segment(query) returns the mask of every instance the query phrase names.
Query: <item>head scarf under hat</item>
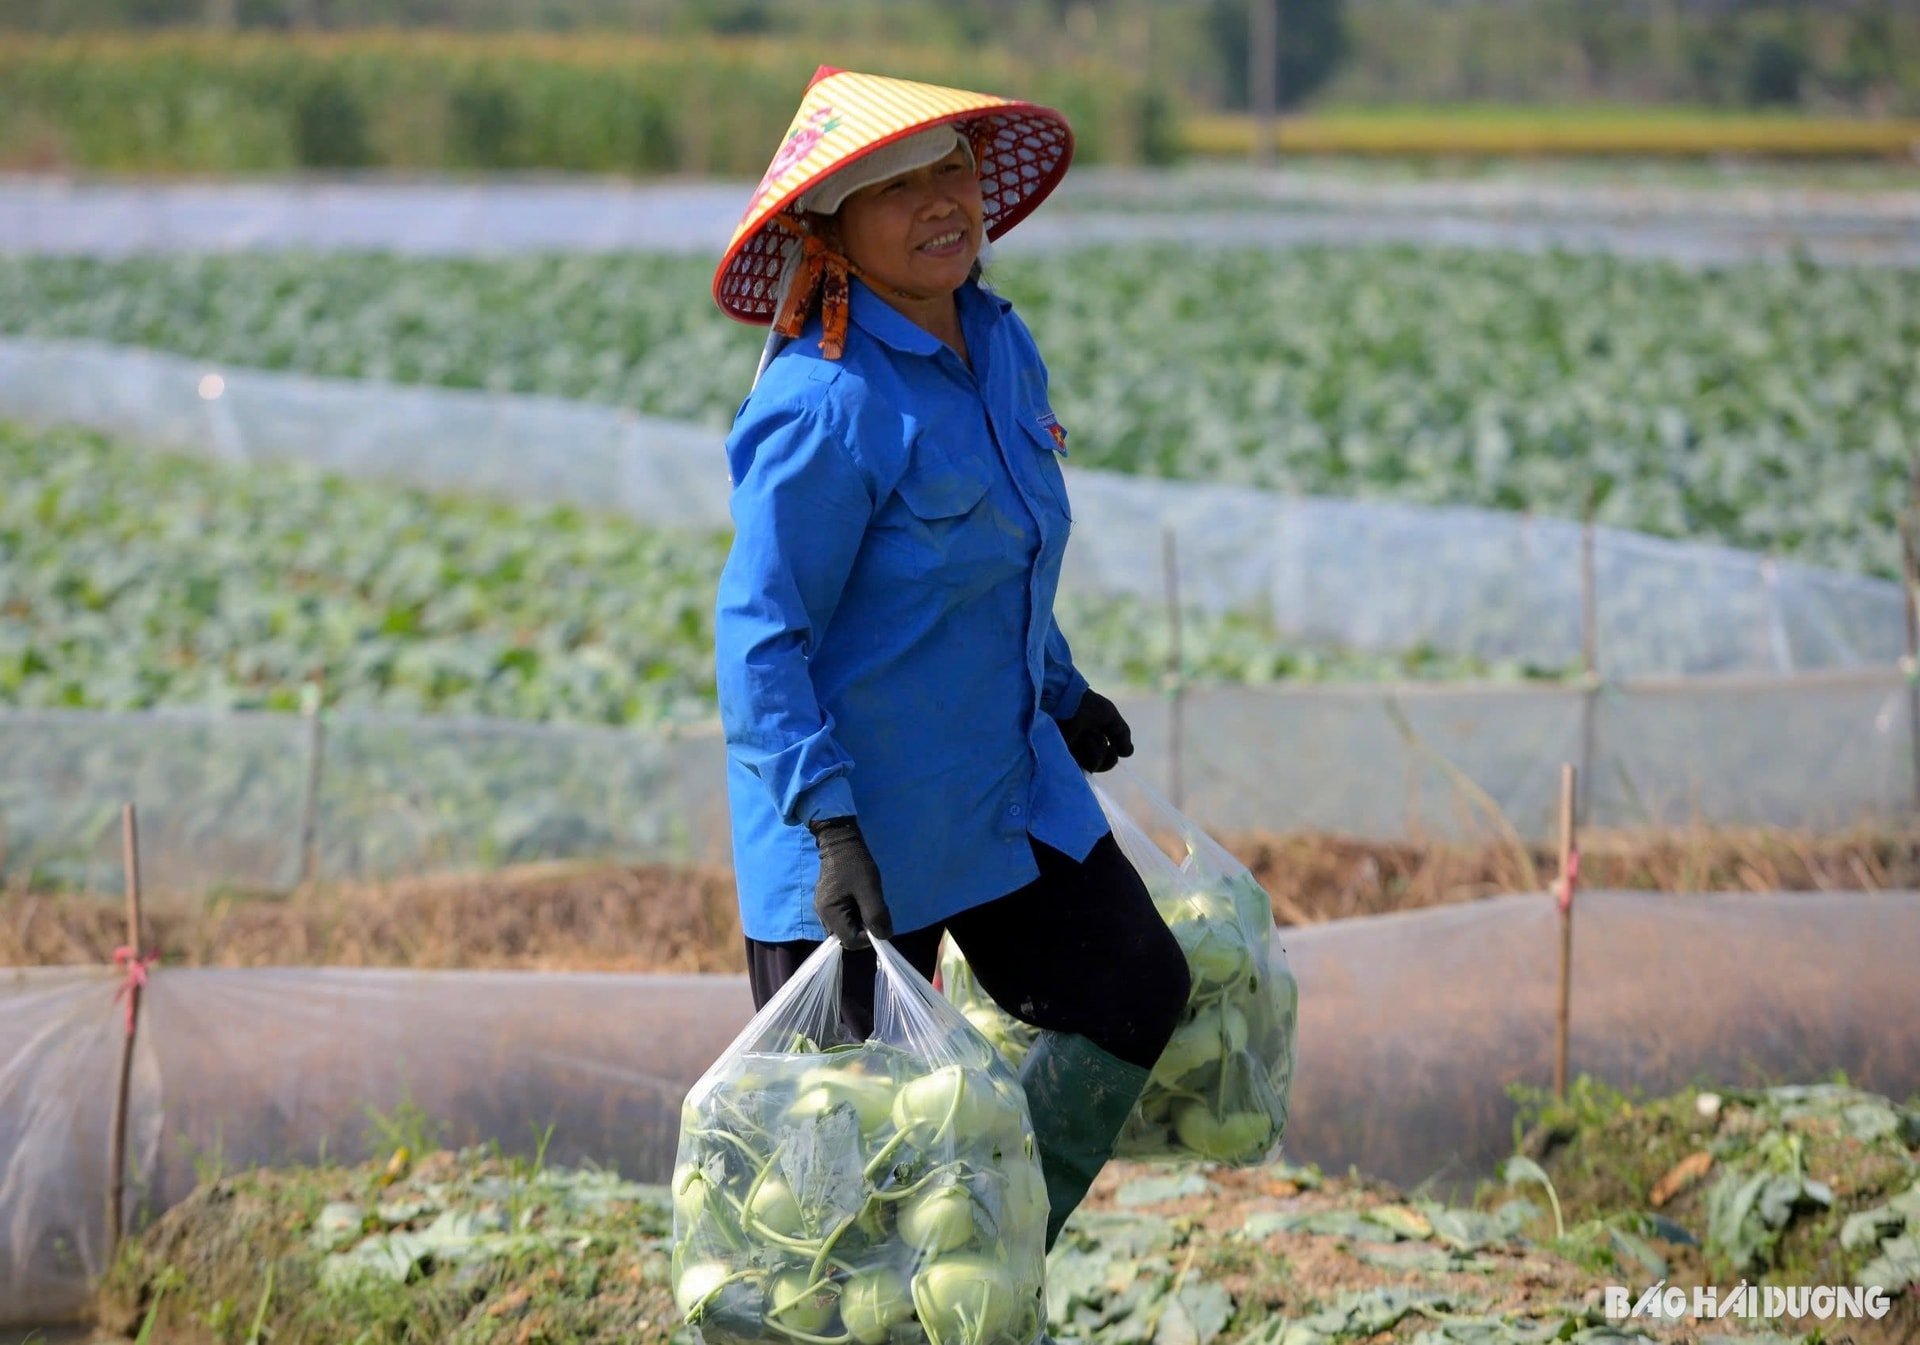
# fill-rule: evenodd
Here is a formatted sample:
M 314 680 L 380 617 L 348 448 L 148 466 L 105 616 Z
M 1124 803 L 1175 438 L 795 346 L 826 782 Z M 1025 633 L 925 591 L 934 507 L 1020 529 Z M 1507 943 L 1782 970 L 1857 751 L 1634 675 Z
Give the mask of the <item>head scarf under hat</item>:
M 1030 213 L 1063 178 L 1072 154 L 1072 134 L 1062 114 L 1030 103 L 822 66 L 813 78 L 781 147 L 761 181 L 716 271 L 713 294 L 724 312 L 744 322 L 776 324 L 763 369 L 783 328 L 797 332 L 817 287 L 829 328 L 822 352 L 837 359 L 844 336 L 846 263 L 807 228 L 800 211 L 837 209 L 854 190 L 938 159 L 953 147 L 950 141 L 929 158 L 881 170 L 889 161 L 861 164 L 904 142 L 915 141 L 916 149 L 896 151 L 910 161 L 939 140 L 920 141 L 921 133 L 951 128 L 965 138 L 981 181 L 986 237 L 995 240 Z
M 843 355 L 850 298 L 847 276 L 860 272 L 850 259 L 814 233 L 810 224 L 803 223 L 798 247 L 790 247 L 775 294 L 776 311 L 761 367 L 786 341 L 799 335 L 817 298 L 823 317 L 822 353 L 831 360 Z M 970 167 L 974 160 L 969 140 L 951 125 L 943 124 L 889 143 L 844 164 L 795 200 L 794 211 L 831 216 L 857 191 L 939 161 L 958 147 L 966 150 Z

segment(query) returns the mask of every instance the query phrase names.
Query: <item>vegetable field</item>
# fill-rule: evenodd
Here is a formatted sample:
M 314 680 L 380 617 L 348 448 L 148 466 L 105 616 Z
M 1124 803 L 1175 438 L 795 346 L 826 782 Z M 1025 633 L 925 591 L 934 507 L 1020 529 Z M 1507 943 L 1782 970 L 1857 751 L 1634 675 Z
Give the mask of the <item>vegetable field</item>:
M 79 430 L 36 432 L 0 426 L 0 705 L 124 710 L 169 705 L 292 710 L 311 674 L 324 673 L 327 702 L 345 708 L 618 724 L 704 719 L 713 712 L 712 609 L 727 537 L 653 530 L 611 515 L 440 497 L 283 468 L 238 468 L 131 448 Z M 1339 657 L 1285 647 L 1253 619 L 1193 614 L 1183 635 L 1189 674 L 1199 679 L 1258 682 L 1284 677 L 1463 676 L 1507 672 L 1459 659 Z M 1121 599 L 1064 604 L 1061 615 L 1083 665 L 1109 679 L 1150 685 L 1165 669 L 1167 639 L 1160 616 Z
M 1920 427 L 1920 272 L 1758 265 L 1706 270 L 1596 256 L 1535 256 L 1387 248 L 1244 252 L 1103 248 L 996 263 L 992 274 L 1034 328 L 1053 371 L 1054 400 L 1082 465 L 1344 496 L 1477 505 L 1578 517 L 1591 495 L 1600 522 L 1670 536 L 1710 539 L 1855 571 L 1897 573 L 1895 531 L 1911 443 Z M 104 262 L 41 259 L 0 261 L 0 331 L 144 344 L 217 359 L 332 375 L 552 393 L 725 425 L 749 381 L 759 339 L 712 308 L 704 259 L 570 257 L 478 262 L 383 257 L 234 257 Z
M 1285 1162 L 1247 1171 L 1203 1170 L 1166 1175 L 1125 1163 L 1109 1168 L 1049 1259 L 1046 1302 L 1052 1334 L 1098 1345 L 1339 1345 L 1389 1341 L 1404 1345 L 1625 1345 L 1629 1342 L 1837 1340 L 1893 1345 L 1920 1324 L 1901 1251 L 1913 1239 L 1918 1113 L 1884 1097 L 1832 1085 L 1646 1098 L 1624 1096 L 1579 1079 L 1565 1108 L 1523 1102 L 1523 1117 L 1564 1141 L 1541 1165 L 1522 1157 L 1463 1204 Z M 403 1148 L 367 1164 L 217 1174 L 132 1243 L 101 1289 L 100 1322 L 121 1340 L 141 1329 L 240 1341 L 251 1322 L 285 1343 L 344 1339 L 666 1341 L 679 1339 L 669 1285 L 669 1191 L 486 1151 L 434 1151 L 432 1120 L 411 1115 L 382 1125 Z M 1740 1319 L 1608 1322 L 1596 1285 L 1715 1287 L 1877 1283 L 1895 1294 L 1886 1316 L 1848 1321 Z M 1756 1200 L 1748 1193 L 1787 1184 L 1796 1196 Z
M 14 704 L 119 709 L 167 703 L 291 710 L 309 673 L 324 670 L 331 700 L 354 707 L 613 722 L 660 719 L 711 700 L 711 594 L 725 539 L 664 533 L 562 510 L 522 511 L 476 500 L 449 501 L 287 470 L 231 469 L 129 449 L 81 432 L 0 432 L 0 609 L 0 699 Z

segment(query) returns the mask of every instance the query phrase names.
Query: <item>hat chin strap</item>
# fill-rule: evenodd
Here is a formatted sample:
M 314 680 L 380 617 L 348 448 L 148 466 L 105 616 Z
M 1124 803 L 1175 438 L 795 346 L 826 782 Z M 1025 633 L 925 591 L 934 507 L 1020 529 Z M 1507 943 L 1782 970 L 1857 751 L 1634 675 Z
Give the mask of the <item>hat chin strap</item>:
M 790 339 L 776 331 L 770 331 L 762 351 L 749 391 L 756 387 L 761 378 L 779 352 L 789 343 Z

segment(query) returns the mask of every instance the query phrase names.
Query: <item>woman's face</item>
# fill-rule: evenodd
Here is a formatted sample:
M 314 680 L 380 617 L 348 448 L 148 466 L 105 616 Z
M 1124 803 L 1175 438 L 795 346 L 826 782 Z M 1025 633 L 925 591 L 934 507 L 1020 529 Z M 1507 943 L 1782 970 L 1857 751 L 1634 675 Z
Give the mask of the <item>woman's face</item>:
M 843 203 L 838 215 L 839 240 L 846 257 L 872 279 L 914 299 L 927 300 L 951 294 L 968 278 L 983 241 L 983 204 L 980 184 L 965 148 L 958 146 L 941 160 L 861 189 Z

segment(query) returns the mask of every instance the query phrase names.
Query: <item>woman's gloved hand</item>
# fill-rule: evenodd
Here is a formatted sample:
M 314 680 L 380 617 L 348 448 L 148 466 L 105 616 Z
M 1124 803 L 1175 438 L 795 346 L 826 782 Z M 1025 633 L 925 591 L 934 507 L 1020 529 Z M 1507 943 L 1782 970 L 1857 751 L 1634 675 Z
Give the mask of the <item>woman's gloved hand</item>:
M 1133 755 L 1133 747 L 1130 728 L 1112 701 L 1089 689 L 1083 693 L 1074 715 L 1058 724 L 1066 745 L 1077 764 L 1085 771 L 1102 772 L 1112 769 L 1120 758 Z
M 879 873 L 855 817 L 845 816 L 816 820 L 807 824 L 818 848 L 820 866 L 815 895 L 815 910 L 824 927 L 848 949 L 863 949 L 870 946 L 870 936 L 890 941 L 893 936 L 890 915 L 884 901 Z

